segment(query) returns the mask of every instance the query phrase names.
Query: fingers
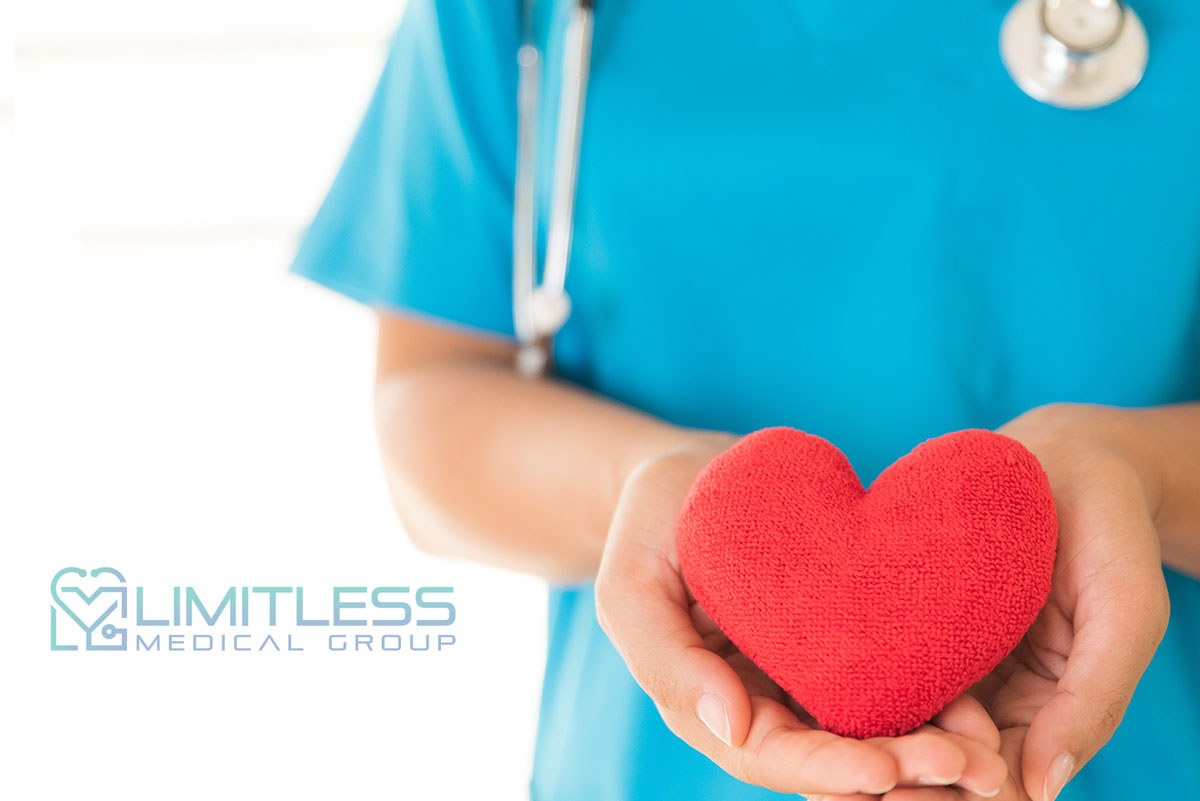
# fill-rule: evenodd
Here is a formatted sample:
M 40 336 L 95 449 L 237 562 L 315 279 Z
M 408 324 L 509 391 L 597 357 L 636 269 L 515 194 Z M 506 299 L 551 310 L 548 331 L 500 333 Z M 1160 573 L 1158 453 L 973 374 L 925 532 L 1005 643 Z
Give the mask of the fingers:
M 631 481 L 616 507 L 595 587 L 597 618 L 641 686 L 662 711 L 695 717 L 726 745 L 740 746 L 749 727 L 750 707 L 748 693 L 732 667 L 722 657 L 706 649 L 689 615 L 686 589 L 673 560 L 674 524 L 684 495 L 699 467 L 695 464 L 668 461 L 642 467 L 642 475 Z
M 923 795 L 929 798 L 958 798 L 954 793 L 935 792 L 941 786 L 955 785 L 980 798 L 992 798 L 998 794 L 1009 773 L 1007 764 L 1000 754 L 1001 736 L 988 713 L 974 697 L 964 694 L 952 702 L 932 721 L 932 725 L 923 727 L 913 734 L 875 741 L 896 759 L 899 767 L 899 789 L 930 790 Z M 919 799 L 921 793 L 901 793 L 902 800 L 907 794 Z
M 979 798 L 994 798 L 999 794 L 1009 776 L 1009 769 L 1005 760 L 998 751 L 1000 743 L 993 749 L 974 739 L 955 734 L 947 734 L 966 753 L 966 765 L 961 775 L 954 784 Z
M 927 727 L 913 733 L 894 738 L 879 738 L 868 741 L 895 757 L 899 768 L 898 783 L 902 785 L 951 785 L 958 781 L 967 766 L 967 756 L 961 747 L 950 740 L 950 736 Z
M 1009 769 L 1001 753 L 1001 735 L 991 717 L 977 699 L 965 692 L 934 718 L 932 723 L 954 738 L 966 755 L 966 766 L 956 784 L 968 791 L 983 798 L 996 797 L 1008 777 Z
M 927 726 L 914 733 L 896 738 L 873 741 L 895 758 L 899 767 L 898 782 L 900 786 L 947 786 L 956 785 L 985 798 L 995 796 L 1008 774 L 1007 765 L 999 753 L 999 737 L 997 733 L 995 750 L 976 740 Z
M 999 730 L 986 710 L 978 700 L 965 692 L 949 704 L 931 721 L 938 728 L 979 742 L 992 751 L 999 752 L 1001 741 Z
M 1094 755 L 1112 736 L 1166 629 L 1169 604 L 1156 549 L 1148 545 L 1155 536 L 1147 516 L 1134 504 L 1107 510 L 1106 519 L 1089 521 L 1088 531 L 1103 526 L 1066 568 L 1066 579 L 1079 588 L 1073 611 L 1074 636 L 1055 695 L 1034 715 L 1022 752 L 1022 777 L 1026 791 L 1034 801 L 1052 801 L 1079 767 Z M 1064 525 L 1078 525 L 1084 521 L 1066 519 Z
M 1001 742 L 999 752 L 1006 765 L 1006 771 L 998 791 L 991 797 L 965 791 L 961 791 L 962 801 L 980 801 L 985 798 L 990 798 L 994 801 L 1030 801 L 1029 797 L 1024 791 L 1021 779 L 1021 748 L 1026 735 L 1025 727 L 1006 728 L 1001 734 Z
M 799 723 L 792 712 L 779 702 L 760 696 L 752 698 L 753 707 L 752 724 L 743 748 L 734 754 L 718 754 L 718 763 L 744 781 L 781 792 L 810 794 L 815 793 L 853 794 L 860 793 L 878 795 L 894 787 L 897 781 L 897 769 L 894 759 L 878 747 L 863 741 L 842 737 L 826 731 L 812 729 Z M 721 760 L 728 756 L 732 770 Z
M 706 649 L 688 614 L 681 579 L 665 558 L 646 548 L 609 543 L 596 585 L 596 607 L 600 623 L 629 667 L 635 679 L 664 714 L 687 715 L 697 719 L 726 745 L 737 747 L 744 743 L 750 724 L 750 697 L 733 668 L 719 655 Z
M 893 756 L 898 764 L 898 786 L 888 796 L 936 799 L 993 798 L 999 794 L 1009 775 L 1008 765 L 999 752 L 1001 747 L 1001 734 L 985 709 L 974 697 L 964 694 L 952 702 L 928 725 L 911 734 L 895 738 L 880 738 L 869 741 Z M 961 788 L 966 792 L 959 794 L 956 788 Z

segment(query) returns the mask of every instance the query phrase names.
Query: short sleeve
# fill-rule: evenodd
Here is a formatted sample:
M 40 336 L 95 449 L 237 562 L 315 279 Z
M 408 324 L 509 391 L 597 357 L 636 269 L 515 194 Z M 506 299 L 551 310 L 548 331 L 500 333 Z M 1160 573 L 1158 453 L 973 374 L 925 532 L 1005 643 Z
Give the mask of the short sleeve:
M 445 2 L 410 0 L 390 48 L 384 71 L 358 131 L 332 187 L 302 240 L 292 271 L 375 308 L 412 312 L 503 335 L 512 336 L 511 298 L 512 195 L 516 142 L 516 54 L 519 44 L 520 4 L 512 0 Z

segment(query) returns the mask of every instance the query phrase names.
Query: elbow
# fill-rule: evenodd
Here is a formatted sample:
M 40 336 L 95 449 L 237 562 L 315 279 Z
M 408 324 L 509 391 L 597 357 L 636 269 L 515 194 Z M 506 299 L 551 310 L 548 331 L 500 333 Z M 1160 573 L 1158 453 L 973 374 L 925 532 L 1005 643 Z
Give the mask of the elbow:
M 444 471 L 435 442 L 438 427 L 428 399 L 423 396 L 416 382 L 400 373 L 377 381 L 374 397 L 375 429 L 385 482 L 393 508 L 408 539 L 420 551 L 437 556 L 452 556 L 454 550 L 446 532 L 449 525 L 437 508 Z
M 554 580 L 578 580 L 594 575 L 596 556 L 563 544 L 561 536 L 539 518 L 540 510 L 531 510 L 512 489 L 508 477 L 489 456 L 497 448 L 489 422 L 485 420 L 471 395 L 480 390 L 468 388 L 441 369 L 420 367 L 385 376 L 377 382 L 374 399 L 376 432 L 387 489 L 405 534 L 417 549 L 435 556 L 462 559 L 504 569 L 536 574 Z
M 416 510 L 417 505 L 412 492 L 403 486 L 404 477 L 395 475 L 395 470 L 385 466 L 385 478 L 391 503 L 402 531 L 408 540 L 418 551 L 432 556 L 447 557 L 456 555 L 446 535 L 437 533 L 439 528 L 428 523 Z

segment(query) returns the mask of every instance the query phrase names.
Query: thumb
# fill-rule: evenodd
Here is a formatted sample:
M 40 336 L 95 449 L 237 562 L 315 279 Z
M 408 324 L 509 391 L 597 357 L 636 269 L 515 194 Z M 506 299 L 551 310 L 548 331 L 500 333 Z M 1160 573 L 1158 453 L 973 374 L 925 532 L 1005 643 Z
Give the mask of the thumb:
M 674 544 L 675 523 L 686 492 L 706 460 L 679 453 L 639 465 L 623 491 L 616 507 L 595 585 L 595 604 L 598 621 L 638 682 L 674 730 L 689 721 L 700 723 L 726 746 L 737 748 L 744 744 L 751 722 L 751 701 L 745 686 L 733 667 L 723 657 L 707 648 L 691 614 L 688 592 L 679 571 Z M 675 731 L 679 735 L 695 745 L 694 733 Z
M 1022 751 L 1022 780 L 1032 801 L 1053 801 L 1076 772 L 1110 739 L 1124 714 L 1140 678 L 1148 666 L 1165 631 L 1167 615 L 1166 591 L 1159 565 L 1154 566 L 1152 575 L 1137 583 L 1131 581 L 1131 564 L 1108 568 L 1114 574 L 1094 580 L 1077 600 L 1074 617 L 1074 636 L 1067 662 L 1054 695 L 1036 714 L 1030 726 Z

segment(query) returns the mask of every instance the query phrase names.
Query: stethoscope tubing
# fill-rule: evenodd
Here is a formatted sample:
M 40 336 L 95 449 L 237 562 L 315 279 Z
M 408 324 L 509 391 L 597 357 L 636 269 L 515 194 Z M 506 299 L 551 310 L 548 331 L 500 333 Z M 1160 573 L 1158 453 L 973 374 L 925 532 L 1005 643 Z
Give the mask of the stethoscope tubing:
M 513 293 L 514 327 L 520 346 L 517 365 L 521 373 L 534 376 L 544 372 L 548 358 L 549 339 L 569 315 L 569 301 L 564 290 L 573 232 L 573 221 L 584 111 L 590 65 L 593 24 L 593 3 L 581 2 L 571 11 L 564 37 L 563 60 L 554 152 L 546 254 L 541 283 L 537 282 L 536 213 L 535 202 L 537 133 L 536 129 L 537 98 L 541 88 L 541 57 L 535 45 L 526 42 L 518 51 L 518 145 L 514 199 L 513 257 Z

